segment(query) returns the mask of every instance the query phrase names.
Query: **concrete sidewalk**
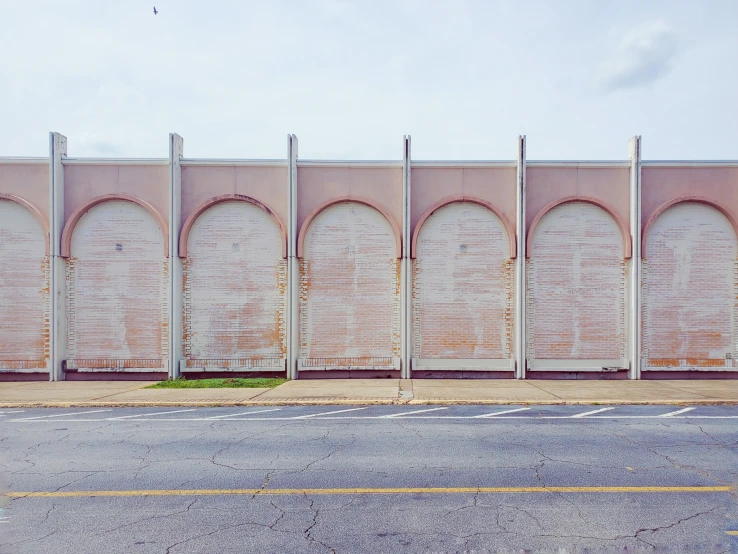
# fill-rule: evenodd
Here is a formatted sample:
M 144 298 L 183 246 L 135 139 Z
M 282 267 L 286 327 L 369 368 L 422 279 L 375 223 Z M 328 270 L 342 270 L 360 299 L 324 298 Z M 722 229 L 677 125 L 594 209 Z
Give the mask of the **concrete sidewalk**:
M 583 381 L 443 380 L 354 379 L 350 380 L 315 380 L 291 381 L 272 389 L 257 388 L 253 389 L 144 389 L 150 382 L 0 382 L 0 408 L 23 407 L 170 406 L 292 405 L 435 404 L 717 404 L 738 404 L 738 381 L 719 380 L 691 381 Z

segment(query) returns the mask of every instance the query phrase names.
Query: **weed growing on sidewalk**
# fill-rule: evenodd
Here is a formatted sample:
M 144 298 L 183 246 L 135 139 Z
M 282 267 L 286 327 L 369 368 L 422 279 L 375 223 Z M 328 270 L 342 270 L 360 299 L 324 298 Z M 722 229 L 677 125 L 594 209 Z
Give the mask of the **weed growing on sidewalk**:
M 193 379 L 189 380 L 180 377 L 176 379 L 163 381 L 145 388 L 158 389 L 207 388 L 273 388 L 284 383 L 287 379 L 279 378 L 225 378 Z

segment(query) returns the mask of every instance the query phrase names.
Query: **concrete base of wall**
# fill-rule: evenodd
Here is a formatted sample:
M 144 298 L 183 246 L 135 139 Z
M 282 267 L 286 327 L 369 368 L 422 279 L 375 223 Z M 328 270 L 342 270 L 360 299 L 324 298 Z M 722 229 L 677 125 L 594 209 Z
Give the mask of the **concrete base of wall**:
M 65 380 L 70 381 L 158 381 L 165 380 L 169 377 L 167 372 L 122 372 L 118 371 L 104 372 L 82 372 L 67 370 L 65 373 Z
M 692 370 L 670 371 L 641 371 L 641 380 L 713 380 L 738 379 L 738 371 L 714 371 Z
M 513 379 L 515 376 L 514 371 L 470 371 L 448 370 L 447 371 L 439 370 L 432 371 L 428 370 L 414 370 L 412 373 L 412 379 Z
M 210 370 L 205 372 L 201 371 L 197 372 L 191 371 L 182 374 L 182 378 L 188 380 L 207 379 L 211 379 L 215 378 L 220 379 L 251 378 L 286 378 L 286 371 L 254 371 L 250 372 L 244 371 L 214 371 Z
M 42 373 L 0 372 L 0 382 L 10 382 L 33 381 L 49 381 L 49 373 L 47 372 Z
M 531 371 L 527 372 L 526 377 L 531 380 L 624 380 L 628 379 L 628 374 L 627 369 L 615 372 L 597 372 L 587 371 L 575 372 L 553 371 Z
M 386 379 L 401 379 L 400 370 L 325 370 L 323 371 L 303 371 L 298 373 L 298 380 L 319 379 Z

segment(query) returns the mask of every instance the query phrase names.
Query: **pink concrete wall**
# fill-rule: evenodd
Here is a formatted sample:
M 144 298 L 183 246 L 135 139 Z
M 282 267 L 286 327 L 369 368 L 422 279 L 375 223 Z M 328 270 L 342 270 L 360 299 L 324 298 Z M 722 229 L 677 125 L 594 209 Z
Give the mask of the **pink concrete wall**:
M 658 208 L 667 202 L 686 196 L 699 196 L 715 203 L 731 214 L 734 220 L 738 220 L 738 167 L 652 167 L 644 166 L 642 170 L 641 183 L 642 188 L 641 197 L 642 210 L 640 223 L 645 224 Z
M 298 229 L 302 228 L 306 218 L 322 205 L 333 199 L 341 197 L 360 197 L 369 199 L 389 213 L 401 229 L 402 222 L 402 206 L 403 188 L 402 168 L 300 167 L 298 165 Z
M 288 205 L 289 195 L 287 166 L 193 166 L 187 165 L 182 167 L 182 193 L 181 208 L 182 219 L 180 226 L 201 205 L 214 197 L 231 194 L 248 196 L 268 206 L 286 226 L 288 216 Z
M 0 163 L 0 193 L 18 196 L 26 200 L 39 210 L 48 222 L 49 216 L 49 164 L 4 164 Z
M 569 196 L 584 196 L 594 198 L 611 207 L 627 227 L 629 225 L 630 169 L 626 167 L 620 168 L 550 167 L 532 165 L 526 168 L 526 225 L 529 229 L 532 222 L 545 206 L 554 201 Z
M 514 227 L 517 219 L 516 197 L 517 181 L 517 169 L 513 167 L 467 168 L 455 168 L 419 167 L 411 169 L 411 233 L 415 232 L 416 225 L 421 216 L 435 204 L 444 199 L 460 195 L 468 195 L 485 200 L 496 206 Z
M 169 179 L 168 165 L 64 165 L 65 191 L 65 222 L 77 210 L 83 207 L 93 198 L 107 194 L 127 194 L 138 198 L 150 204 L 167 223 L 168 221 L 169 203 L 168 199 Z

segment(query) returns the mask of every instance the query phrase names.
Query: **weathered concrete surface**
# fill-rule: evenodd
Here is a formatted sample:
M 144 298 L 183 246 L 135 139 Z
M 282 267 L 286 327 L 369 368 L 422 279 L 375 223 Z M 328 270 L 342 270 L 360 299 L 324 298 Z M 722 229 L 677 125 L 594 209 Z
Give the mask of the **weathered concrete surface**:
M 265 494 L 204 494 L 110 497 L 0 498 L 0 515 L 8 522 L 0 528 L 0 554 L 103 552 L 182 553 L 209 552 L 323 552 L 327 553 L 402 552 L 694 552 L 735 552 L 738 538 L 725 533 L 738 528 L 735 494 L 728 492 L 529 493 L 319 494 L 300 490 L 329 488 L 528 487 L 579 486 L 678 487 L 731 486 L 738 480 L 738 430 L 734 407 L 700 407 L 693 411 L 704 419 L 654 418 L 671 410 L 665 407 L 618 407 L 613 410 L 636 419 L 565 419 L 586 410 L 572 406 L 531 407 L 531 417 L 502 419 L 422 419 L 399 415 L 410 410 L 402 406 L 377 406 L 320 419 L 331 407 L 286 407 L 248 419 L 233 419 L 248 409 L 205 408 L 169 416 L 161 410 L 121 409 L 64 417 L 65 410 L 32 409 L 0 417 L 0 490 L 6 491 L 102 491 L 255 489 Z M 470 417 L 491 411 L 483 406 L 454 406 L 441 413 Z M 287 494 L 268 494 L 275 489 L 295 491 Z
M 289 381 L 273 389 L 145 389 L 149 382 L 53 382 L 0 383 L 0 407 L 33 406 L 62 406 L 227 405 L 307 405 L 344 404 L 355 405 L 378 404 L 601 404 L 738 404 L 738 381 L 564 381 L 464 380 L 421 379 L 415 380 L 381 379 L 333 379 L 321 380 Z

